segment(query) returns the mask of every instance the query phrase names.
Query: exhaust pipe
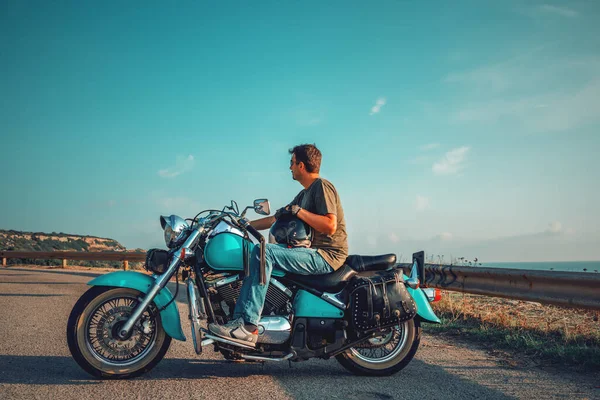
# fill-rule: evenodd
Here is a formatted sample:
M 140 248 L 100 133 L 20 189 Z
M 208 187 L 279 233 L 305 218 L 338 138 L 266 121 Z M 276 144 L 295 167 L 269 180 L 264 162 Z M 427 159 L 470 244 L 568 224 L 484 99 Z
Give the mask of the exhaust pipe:
M 242 358 L 250 360 L 259 361 L 274 361 L 279 362 L 288 360 L 294 356 L 294 353 L 290 353 L 280 358 L 275 358 L 256 356 L 246 355 L 242 355 Z

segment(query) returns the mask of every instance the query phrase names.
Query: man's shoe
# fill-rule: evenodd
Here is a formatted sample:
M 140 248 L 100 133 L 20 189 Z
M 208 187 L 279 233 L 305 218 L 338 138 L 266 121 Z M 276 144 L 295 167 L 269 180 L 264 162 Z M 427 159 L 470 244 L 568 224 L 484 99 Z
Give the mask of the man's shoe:
M 210 332 L 218 336 L 246 345 L 255 346 L 258 338 L 258 330 L 251 332 L 245 329 L 245 323 L 243 318 L 238 318 L 223 325 L 213 324 L 209 324 L 208 328 Z

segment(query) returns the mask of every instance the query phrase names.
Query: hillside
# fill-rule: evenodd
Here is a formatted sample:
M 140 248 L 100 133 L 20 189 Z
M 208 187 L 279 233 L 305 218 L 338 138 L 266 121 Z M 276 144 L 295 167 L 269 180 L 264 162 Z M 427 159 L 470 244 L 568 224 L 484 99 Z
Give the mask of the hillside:
M 100 252 L 127 251 L 127 248 L 114 239 L 53 232 L 52 233 L 32 232 L 26 232 L 11 230 L 0 230 L 0 250 L 41 251 L 67 251 Z M 8 264 L 18 264 L 22 263 L 48 265 L 58 265 L 59 260 L 23 260 L 9 259 Z M 113 266 L 118 267 L 119 263 L 104 262 L 98 261 L 77 261 L 77 265 L 92 266 Z M 142 249 L 135 249 L 136 252 L 146 252 Z

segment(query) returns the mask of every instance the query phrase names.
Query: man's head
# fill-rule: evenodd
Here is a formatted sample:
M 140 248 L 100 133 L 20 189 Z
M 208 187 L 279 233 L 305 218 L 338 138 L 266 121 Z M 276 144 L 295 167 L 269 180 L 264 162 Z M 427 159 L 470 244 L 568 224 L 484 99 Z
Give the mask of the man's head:
M 293 147 L 295 148 L 289 150 L 289 152 L 292 156 L 290 162 L 290 169 L 293 175 L 293 179 L 298 180 L 302 180 L 301 178 L 310 175 L 319 175 L 322 156 L 318 148 L 313 144 L 304 144 Z

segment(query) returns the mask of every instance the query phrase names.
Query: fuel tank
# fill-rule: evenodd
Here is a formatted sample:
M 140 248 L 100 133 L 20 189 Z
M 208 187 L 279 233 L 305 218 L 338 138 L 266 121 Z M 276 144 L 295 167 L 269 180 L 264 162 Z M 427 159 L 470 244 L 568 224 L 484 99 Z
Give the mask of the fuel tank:
M 204 251 L 204 258 L 211 269 L 218 271 L 243 271 L 244 267 L 244 251 L 246 251 L 249 260 L 256 245 L 249 240 L 244 238 L 239 231 L 230 229 L 218 231 L 215 229 L 218 233 L 213 233 L 207 242 Z M 285 276 L 284 272 L 276 270 L 272 272 L 272 276 Z

